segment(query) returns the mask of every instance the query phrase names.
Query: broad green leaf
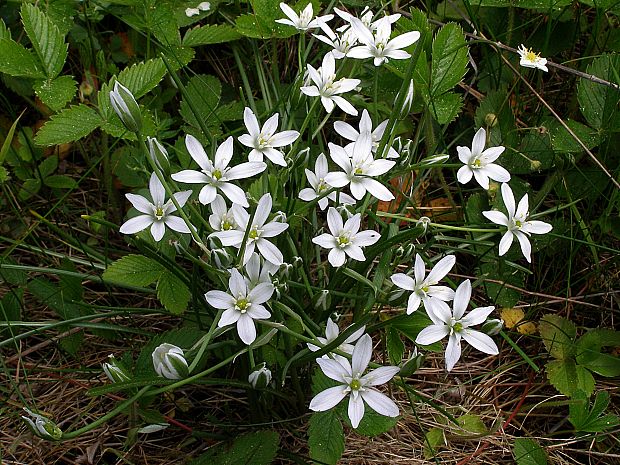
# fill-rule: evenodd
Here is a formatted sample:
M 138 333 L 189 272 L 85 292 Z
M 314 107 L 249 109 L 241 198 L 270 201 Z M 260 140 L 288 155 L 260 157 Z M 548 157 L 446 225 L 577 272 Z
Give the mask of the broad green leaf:
M 516 438 L 513 449 L 513 454 L 517 465 L 547 465 L 547 457 L 543 448 L 534 440 L 527 438 Z
M 429 460 L 437 454 L 439 448 L 446 445 L 446 441 L 445 437 L 444 430 L 440 428 L 432 428 L 425 433 L 424 448 L 423 452 L 425 459 Z
M 178 26 L 171 7 L 164 2 L 159 2 L 156 8 L 146 9 L 145 20 L 146 21 L 145 28 L 148 32 L 152 33 L 159 42 L 165 47 L 178 46 L 181 42 Z
M 466 72 L 467 58 L 467 48 L 465 38 L 461 27 L 453 23 L 449 23 L 442 27 L 436 35 L 432 47 L 431 86 L 431 95 L 437 97 L 455 87 L 462 79 Z
M 310 458 L 326 464 L 335 465 L 343 454 L 345 445 L 343 428 L 337 414 L 333 409 L 325 412 L 314 412 L 310 418 L 308 432 L 308 445 L 310 453 Z
M 64 320 L 75 318 L 81 315 L 80 308 L 71 300 L 69 295 L 63 290 L 61 286 L 55 284 L 46 279 L 40 278 L 34 278 L 28 284 L 28 290 L 40 301 L 54 311 Z
M 374 437 L 384 433 L 392 429 L 398 423 L 398 417 L 394 418 L 381 415 L 377 413 L 366 404 L 364 415 L 358 426 L 355 430 L 355 432 L 361 435 L 369 437 Z M 344 401 L 339 404 L 345 412 L 348 405 L 348 395 Z M 350 426 L 350 420 L 346 414 L 342 416 L 345 423 Z
M 616 89 L 606 86 L 597 83 L 586 79 L 581 79 L 578 84 L 578 100 L 583 114 L 590 126 L 602 131 L 620 131 L 620 92 Z M 620 68 L 620 55 L 605 55 L 594 59 L 592 63 L 587 67 L 586 73 L 591 74 L 600 78 L 620 85 L 620 79 L 618 71 Z
M 577 363 L 602 376 L 609 377 L 620 376 L 620 357 L 608 353 L 602 352 L 603 347 L 620 347 L 620 332 L 606 329 L 595 329 L 589 331 L 580 338 L 578 340 L 576 344 L 576 359 Z
M 404 344 L 398 332 L 395 328 L 389 327 L 386 332 L 386 346 L 389 357 L 392 365 L 397 365 L 401 363 L 403 356 L 405 348 Z
M 582 392 L 577 392 L 573 399 L 573 401 L 569 406 L 569 420 L 577 432 L 585 432 L 598 433 L 613 428 L 618 425 L 620 421 L 616 415 L 602 415 L 609 405 L 610 397 L 608 391 L 599 391 L 596 395 L 591 410 L 587 396 Z
M 197 129 L 201 127 L 197 118 L 199 117 L 203 125 L 207 126 L 212 125 L 216 110 L 219 103 L 222 87 L 221 83 L 216 77 L 208 75 L 198 75 L 191 78 L 185 88 L 186 94 L 180 104 L 180 114 L 187 123 Z M 195 115 L 187 101 L 191 100 L 199 115 Z
M 475 434 L 484 435 L 489 433 L 488 429 L 480 417 L 480 416 L 473 414 L 466 414 L 457 418 L 457 422 L 465 432 L 464 434 Z
M 242 15 L 236 18 L 236 28 L 239 33 L 247 37 L 256 38 L 269 38 L 274 37 L 283 38 L 290 37 L 299 33 L 294 27 L 280 24 L 275 22 L 275 19 L 286 18 L 279 6 L 280 0 L 254 0 L 251 2 L 253 13 Z M 298 12 L 307 5 L 311 1 L 303 1 L 295 5 L 289 5 Z M 314 10 L 317 11 L 316 4 Z
M 96 111 L 85 105 L 81 104 L 76 106 L 72 106 L 63 110 L 57 114 L 51 117 L 49 121 L 38 131 L 34 139 L 36 144 L 46 146 L 56 145 L 74 141 L 86 136 L 99 127 L 103 121 Z
M 576 335 L 576 326 L 569 320 L 553 314 L 547 314 L 540 320 L 539 327 L 539 331 L 544 344 L 551 356 L 557 359 L 563 360 L 574 356 L 575 352 L 574 340 Z
M 58 76 L 63 68 L 67 55 L 68 45 L 64 41 L 64 37 L 61 33 L 56 25 L 40 10 L 32 4 L 26 3 L 22 5 L 21 11 L 22 21 L 26 32 L 31 41 L 33 47 L 39 58 L 48 77 L 51 78 Z
M 0 38 L 0 50 L 3 50 L 0 54 L 0 72 L 13 76 L 35 78 L 43 78 L 44 75 L 36 59 L 30 51 L 20 44 L 8 38 Z
M 182 45 L 194 47 L 197 46 L 221 43 L 229 42 L 241 38 L 241 34 L 231 26 L 224 24 L 219 24 L 217 25 L 206 25 L 187 30 L 183 38 Z
M 77 84 L 71 76 L 64 75 L 66 76 L 60 76 L 52 80 L 44 80 L 39 82 L 34 85 L 35 92 L 42 102 L 54 111 L 59 111 L 75 96 Z
M 43 179 L 43 183 L 48 187 L 52 188 L 65 189 L 71 189 L 77 187 L 77 182 L 72 178 L 68 176 L 64 175 L 53 175 L 47 177 Z
M 594 379 L 590 372 L 584 367 L 575 364 L 574 360 L 570 359 L 563 360 L 554 360 L 547 363 L 546 366 L 547 376 L 551 384 L 561 393 L 571 398 L 578 391 L 582 391 L 589 396 L 594 391 L 595 383 Z
M 569 153 L 582 152 L 583 148 L 578 143 L 560 123 L 556 120 L 549 120 L 544 125 L 548 131 L 551 139 L 551 143 L 554 150 L 560 152 Z M 594 148 L 599 142 L 599 137 L 597 132 L 589 127 L 573 120 L 568 119 L 563 121 L 584 144 L 589 149 Z
M 160 301 L 167 310 L 174 314 L 182 314 L 187 308 L 187 306 L 191 297 L 191 293 L 187 286 L 175 275 L 168 271 L 164 271 L 160 276 L 157 285 L 157 294 Z
M 41 162 L 38 167 L 38 173 L 43 179 L 49 176 L 56 170 L 58 166 L 58 155 L 52 155 Z
M 0 259 L 0 283 L 5 282 L 11 284 L 15 286 L 21 286 L 27 284 L 28 278 L 28 274 L 24 270 L 18 269 L 12 269 L 2 268 L 1 264 L 6 264 L 13 265 L 18 264 L 9 257 Z
M 164 271 L 159 263 L 145 256 L 132 254 L 124 257 L 112 263 L 103 273 L 102 278 L 107 282 L 111 284 L 119 284 L 140 287 L 147 286 L 157 281 Z
M 19 321 L 22 319 L 21 312 L 23 305 L 23 299 L 24 289 L 20 287 L 21 288 L 15 288 L 5 294 L 0 300 L 0 319 L 5 322 L 14 321 Z M 0 335 L 4 336 L 11 337 L 11 330 L 10 326 L 6 326 L 2 329 L 0 329 Z
M 484 287 L 488 296 L 492 301 L 501 306 L 510 308 L 517 304 L 521 297 L 520 292 L 511 287 L 507 287 L 506 284 L 518 287 L 522 287 L 524 283 L 524 274 L 506 265 L 502 259 L 495 261 L 483 262 L 480 266 L 480 277 L 486 277 L 498 281 L 502 281 L 501 283 L 485 281 Z
M 460 95 L 452 92 L 448 92 L 435 97 L 431 97 L 428 105 L 434 119 L 440 124 L 447 124 L 453 121 L 463 106 L 463 97 Z
M 214 464 L 223 465 L 270 465 L 275 458 L 278 448 L 280 437 L 275 431 L 258 431 L 238 437 L 230 444 L 221 444 L 210 449 L 209 452 L 196 459 L 191 461 L 188 465 L 210 465 Z

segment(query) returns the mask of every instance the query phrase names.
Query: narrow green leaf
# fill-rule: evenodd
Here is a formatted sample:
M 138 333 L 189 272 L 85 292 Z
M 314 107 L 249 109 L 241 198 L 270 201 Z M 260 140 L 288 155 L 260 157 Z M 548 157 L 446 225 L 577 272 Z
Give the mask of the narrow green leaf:
M 547 465 L 547 458 L 544 449 L 534 440 L 527 438 L 516 438 L 513 450 L 513 454 L 517 465 Z
M 68 44 L 64 43 L 64 37 L 60 32 L 57 26 L 40 10 L 32 4 L 26 3 L 22 5 L 21 14 L 24 28 L 39 58 L 48 77 L 53 78 L 60 74 L 65 62 L 67 55 Z
M 9 29 L 7 27 L 2 18 L 0 18 L 0 39 L 11 39 L 11 33 Z
M 310 453 L 310 458 L 331 465 L 335 465 L 343 454 L 345 445 L 343 428 L 338 416 L 334 410 L 330 410 L 325 412 L 317 412 L 313 413 L 309 421 L 308 436 L 308 445 Z
M 147 286 L 157 281 L 164 271 L 159 263 L 151 259 L 141 255 L 128 255 L 111 264 L 103 273 L 102 278 L 107 282 L 111 284 L 122 284 L 130 286 Z
M 13 76 L 35 78 L 43 78 L 44 76 L 36 59 L 30 51 L 20 44 L 8 38 L 0 38 L 0 50 L 3 50 L 0 54 L 0 72 Z
M 2 165 L 7 154 L 10 149 L 11 144 L 13 140 L 14 135 L 17 124 L 24 113 L 25 109 L 17 118 L 13 123 L 10 128 L 8 132 L 0 150 L 0 166 Z
M 60 76 L 52 80 L 44 80 L 39 82 L 34 85 L 35 92 L 42 102 L 54 111 L 60 111 L 76 94 L 77 84 L 71 76 L 65 76 Z
M 241 38 L 241 34 L 231 26 L 223 24 L 216 25 L 206 25 L 187 30 L 182 42 L 184 46 L 196 46 L 213 44 L 229 42 Z
M 49 121 L 38 131 L 34 139 L 36 144 L 46 146 L 57 145 L 74 141 L 86 136 L 101 125 L 103 121 L 96 111 L 85 105 L 81 104 L 76 106 L 72 106 L 63 110 L 57 114 L 51 117 Z
M 189 288 L 175 275 L 165 270 L 160 276 L 157 285 L 157 294 L 160 301 L 167 310 L 174 314 L 182 314 L 187 308 L 191 295 Z

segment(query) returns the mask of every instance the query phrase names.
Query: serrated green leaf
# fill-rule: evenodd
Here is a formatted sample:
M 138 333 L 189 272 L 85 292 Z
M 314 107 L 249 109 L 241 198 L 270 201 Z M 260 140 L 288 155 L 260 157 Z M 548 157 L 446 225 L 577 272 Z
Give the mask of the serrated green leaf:
M 47 187 L 61 189 L 71 189 L 77 187 L 77 182 L 72 178 L 68 176 L 64 175 L 52 175 L 43 179 L 43 182 Z
M 51 78 L 58 76 L 63 68 L 67 55 L 68 45 L 64 41 L 64 37 L 60 32 L 57 26 L 40 10 L 32 4 L 24 3 L 21 9 L 21 15 L 24 28 L 33 46 L 48 77 Z
M 42 278 L 34 278 L 28 284 L 28 290 L 40 301 L 54 311 L 64 320 L 75 318 L 81 315 L 79 307 L 71 300 L 69 295 L 64 291 L 62 287 Z
M 444 432 L 441 428 L 431 428 L 425 435 L 423 455 L 428 460 L 435 456 L 437 454 L 439 447 L 446 445 L 446 441 L 445 437 Z
M 196 459 L 191 461 L 188 465 L 211 465 L 215 463 L 219 465 L 269 465 L 275 458 L 278 448 L 280 437 L 275 431 L 257 431 L 237 438 L 230 444 L 221 444 L 210 449 L 207 453 Z
M 385 416 L 378 413 L 373 410 L 366 404 L 365 408 L 364 415 L 357 428 L 355 428 L 355 432 L 361 435 L 369 437 L 374 437 L 384 433 L 392 429 L 398 423 L 398 418 Z M 343 420 L 347 425 L 351 426 L 348 416 L 343 416 Z M 348 406 L 348 397 L 345 397 L 346 402 L 339 404 L 342 406 Z
M 223 24 L 219 24 L 217 25 L 206 25 L 187 30 L 183 38 L 182 44 L 185 46 L 189 46 L 193 47 L 197 46 L 221 43 L 229 42 L 241 38 L 241 34 L 231 26 Z
M 20 44 L 8 38 L 2 38 L 0 41 L 0 50 L 3 50 L 0 54 L 0 72 L 13 76 L 35 78 L 42 78 L 45 76 L 40 67 L 37 60 L 30 51 Z
M 574 356 L 575 352 L 575 346 L 574 341 L 576 334 L 576 327 L 571 321 L 556 315 L 551 314 L 547 314 L 540 320 L 539 331 L 544 344 L 549 352 L 554 358 L 562 360 Z
M 52 80 L 44 80 L 39 82 L 34 85 L 35 92 L 42 102 L 54 111 L 59 111 L 75 96 L 77 84 L 72 78 L 71 76 L 60 76 Z
M 34 139 L 35 143 L 39 145 L 46 146 L 56 145 L 74 141 L 86 136 L 99 127 L 104 122 L 96 111 L 85 105 L 81 104 L 76 106 L 72 106 L 63 110 L 57 114 L 51 117 L 49 121 L 38 131 Z
M 608 391 L 599 391 L 596 395 L 591 409 L 587 397 L 583 392 L 577 392 L 573 398 L 573 402 L 569 406 L 569 420 L 577 432 L 585 432 L 598 433 L 613 428 L 618 425 L 620 421 L 616 415 L 603 415 L 609 404 L 610 397 Z
M 571 398 L 578 391 L 583 391 L 588 396 L 592 394 L 595 386 L 595 382 L 593 377 L 589 371 L 585 368 L 575 364 L 574 360 L 570 359 L 564 360 L 554 360 L 546 364 L 547 377 L 552 385 L 561 393 Z
M 197 116 L 201 119 L 204 126 L 212 125 L 216 114 L 215 112 L 220 100 L 222 86 L 220 81 L 216 77 L 208 75 L 198 75 L 191 78 L 185 88 L 186 92 L 181 102 L 179 111 L 184 120 L 198 130 L 201 126 L 197 118 Z M 188 100 L 191 100 L 199 115 L 195 115 L 188 104 Z
M 547 459 L 545 451 L 538 443 L 531 439 L 527 438 L 516 438 L 513 450 L 513 454 L 517 465 L 547 465 Z
M 620 131 L 620 92 L 616 89 L 596 83 L 586 79 L 581 79 L 578 84 L 578 100 L 583 114 L 590 126 L 603 131 Z M 587 67 L 586 73 L 593 75 L 616 84 L 620 85 L 620 78 L 617 70 L 620 69 L 620 55 L 604 55 L 594 59 L 592 63 Z
M 310 458 L 326 464 L 335 465 L 343 454 L 345 445 L 343 428 L 336 412 L 332 410 L 324 412 L 317 412 L 313 413 L 309 421 L 308 436 L 308 445 L 310 453 Z
M 432 47 L 431 86 L 431 96 L 436 97 L 450 90 L 458 84 L 465 74 L 467 62 L 467 48 L 465 38 L 461 27 L 453 23 L 449 23 L 442 27 L 435 36 Z
M 606 377 L 611 377 L 620 376 L 620 357 L 603 352 L 601 348 L 609 346 L 616 347 L 620 346 L 620 332 L 606 329 L 595 329 L 589 331 L 580 338 L 578 340 L 576 344 L 576 360 L 578 364 L 583 366 L 593 372 Z
M 566 153 L 582 152 L 583 148 L 578 143 L 560 123 L 556 119 L 544 122 L 544 126 L 548 130 L 552 146 L 555 151 Z M 595 130 L 574 120 L 567 119 L 563 121 L 583 143 L 589 149 L 594 148 L 599 142 L 599 135 Z
M 112 263 L 103 273 L 102 278 L 107 282 L 111 284 L 119 284 L 140 287 L 147 286 L 157 281 L 164 271 L 159 263 L 145 256 L 132 254 L 124 257 Z
M 0 18 L 0 39 L 11 39 L 11 35 L 10 31 L 7 27 L 2 18 Z
M 395 328 L 389 327 L 386 332 L 386 346 L 389 357 L 392 365 L 399 365 L 402 360 L 405 348 L 403 341 L 402 341 L 398 332 Z
M 41 162 L 38 167 L 38 174 L 43 178 L 49 176 L 57 169 L 58 165 L 58 156 L 52 155 Z
M 160 276 L 157 285 L 157 294 L 160 301 L 165 308 L 170 312 L 178 315 L 183 313 L 187 308 L 191 295 L 189 288 L 175 275 L 165 270 Z
M 463 105 L 463 97 L 459 94 L 449 92 L 438 96 L 429 98 L 431 99 L 428 105 L 434 119 L 440 124 L 447 124 L 454 120 L 460 111 Z

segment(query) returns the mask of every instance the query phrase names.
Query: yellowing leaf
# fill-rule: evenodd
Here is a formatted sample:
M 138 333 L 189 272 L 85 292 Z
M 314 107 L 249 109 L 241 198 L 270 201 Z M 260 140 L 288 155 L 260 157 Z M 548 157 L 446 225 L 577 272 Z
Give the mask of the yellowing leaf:
M 501 317 L 504 321 L 506 328 L 511 329 L 515 327 L 518 323 L 524 319 L 525 315 L 522 309 L 516 308 L 503 308 L 500 313 L 501 313 Z

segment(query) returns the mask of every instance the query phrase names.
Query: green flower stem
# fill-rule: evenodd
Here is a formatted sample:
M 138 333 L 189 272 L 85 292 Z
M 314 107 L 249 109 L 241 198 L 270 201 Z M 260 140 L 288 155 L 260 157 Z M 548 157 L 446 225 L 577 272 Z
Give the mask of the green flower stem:
M 233 43 L 232 46 L 233 55 L 239 71 L 247 98 L 249 106 L 255 115 L 258 115 L 252 92 L 252 88 L 250 84 L 238 51 L 238 46 Z
M 221 316 L 224 311 L 223 309 L 219 309 L 206 335 L 201 338 L 201 340 L 196 343 L 194 347 L 195 347 L 200 343 L 200 347 L 197 353 L 192 362 L 189 366 L 189 373 L 191 373 L 196 367 L 203 355 L 208 345 L 212 338 L 214 332 L 220 320 Z
M 77 430 L 68 433 L 64 432 L 61 440 L 69 440 L 78 437 L 83 434 L 94 429 L 119 414 L 141 397 L 152 387 L 150 386 L 145 386 L 133 396 L 119 404 L 116 408 L 97 420 Z
M 245 253 L 246 246 L 252 224 L 256 211 L 257 206 L 252 212 L 249 217 L 247 227 L 244 233 L 243 240 L 241 246 L 238 251 L 235 261 L 239 267 Z
M 327 113 L 323 119 L 312 134 L 311 137 L 311 141 L 314 140 L 319 133 L 327 122 L 331 115 L 331 113 Z
M 180 380 L 172 384 L 167 385 L 149 392 L 148 395 L 152 396 L 171 391 L 177 388 L 193 382 L 227 365 L 241 355 L 249 350 L 249 346 L 248 346 L 225 359 L 219 363 L 205 370 L 194 375 Z
M 500 228 L 475 228 L 454 226 L 430 222 L 427 226 L 441 229 L 459 231 L 467 232 L 488 233 L 492 233 L 501 232 L 504 230 Z M 416 223 L 419 219 L 414 219 L 404 216 L 396 214 L 385 212 L 378 212 L 375 214 L 379 217 L 385 217 L 397 219 L 405 222 Z
M 530 366 L 536 373 L 540 372 L 540 369 L 536 363 L 521 349 L 518 346 L 504 331 L 500 331 L 499 335 L 500 334 L 508 343 Z
M 173 203 L 181 217 L 188 227 L 193 238 L 200 248 L 209 256 L 211 253 L 198 234 L 195 227 L 193 226 L 185 212 L 179 204 L 174 195 L 167 181 L 164 177 L 161 171 L 157 167 L 152 159 L 148 148 L 143 138 L 141 133 L 135 133 L 138 139 L 141 147 L 154 172 L 165 189 L 167 195 Z M 200 214 L 196 211 L 196 215 L 200 220 L 204 222 L 204 220 Z M 189 205 L 190 209 L 194 208 L 190 205 Z
M 289 307 L 277 301 L 272 302 L 275 307 L 282 311 L 297 321 L 302 325 L 302 329 L 311 336 L 314 340 L 318 341 L 316 336 L 304 322 L 302 317 L 301 317 L 296 313 Z
M 298 132 L 300 133 L 300 137 L 296 139 L 288 153 L 289 155 L 294 154 L 301 138 L 309 123 L 313 118 L 315 109 L 320 101 L 320 98 L 315 98 L 311 105 L 309 110 L 303 122 L 301 127 Z M 296 160 L 295 160 L 291 169 L 294 167 Z
M 317 339 L 313 339 L 301 334 L 287 328 L 284 324 L 270 321 L 266 320 L 255 320 L 257 323 L 277 329 L 281 332 L 291 335 L 299 339 L 304 342 L 308 342 L 314 344 L 318 346 L 323 346 Z

